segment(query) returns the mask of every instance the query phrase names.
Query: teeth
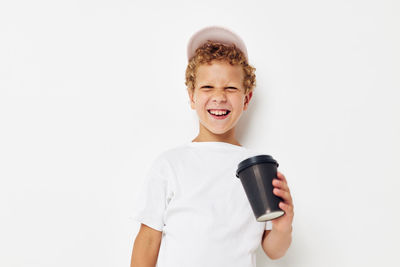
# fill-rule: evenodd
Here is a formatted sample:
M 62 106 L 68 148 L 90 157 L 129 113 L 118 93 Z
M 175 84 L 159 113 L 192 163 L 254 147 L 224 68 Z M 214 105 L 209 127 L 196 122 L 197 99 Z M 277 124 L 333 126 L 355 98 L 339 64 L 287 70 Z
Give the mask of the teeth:
M 227 110 L 210 110 L 210 113 L 216 115 L 225 115 L 227 112 Z

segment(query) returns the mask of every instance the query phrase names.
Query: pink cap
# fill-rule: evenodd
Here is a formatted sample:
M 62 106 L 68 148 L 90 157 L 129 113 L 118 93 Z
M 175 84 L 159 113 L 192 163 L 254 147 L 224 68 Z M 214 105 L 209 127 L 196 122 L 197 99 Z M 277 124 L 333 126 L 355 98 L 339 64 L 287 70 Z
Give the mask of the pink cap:
M 248 58 L 247 49 L 245 44 L 241 37 L 236 34 L 230 30 L 226 28 L 218 26 L 210 26 L 200 30 L 193 34 L 188 43 L 187 48 L 187 52 L 188 60 L 190 60 L 195 54 L 196 49 L 205 43 L 209 40 L 229 45 L 233 44 L 243 52 L 248 62 Z

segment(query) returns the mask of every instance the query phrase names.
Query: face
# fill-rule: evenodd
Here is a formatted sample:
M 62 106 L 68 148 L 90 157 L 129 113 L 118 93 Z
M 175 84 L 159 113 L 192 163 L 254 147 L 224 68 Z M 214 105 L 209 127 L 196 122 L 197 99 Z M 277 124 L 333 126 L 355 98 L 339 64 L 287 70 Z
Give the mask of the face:
M 194 93 L 189 90 L 189 95 L 191 102 L 191 108 L 196 110 L 202 128 L 214 134 L 219 135 L 224 134 L 230 131 L 233 131 L 236 124 L 239 120 L 243 111 L 247 109 L 249 101 L 253 93 L 244 94 L 245 91 L 243 86 L 244 72 L 241 66 L 237 65 L 232 66 L 227 62 L 213 60 L 211 65 L 205 64 L 200 65 L 197 70 Z

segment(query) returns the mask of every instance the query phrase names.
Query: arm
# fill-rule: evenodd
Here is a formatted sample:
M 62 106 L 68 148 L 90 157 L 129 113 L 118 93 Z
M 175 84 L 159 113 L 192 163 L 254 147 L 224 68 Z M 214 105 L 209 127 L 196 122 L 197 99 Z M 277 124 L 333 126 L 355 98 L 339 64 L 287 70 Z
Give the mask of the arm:
M 277 259 L 284 256 L 290 245 L 292 240 L 292 223 L 294 215 L 293 207 L 293 203 L 289 188 L 286 179 L 282 173 L 277 172 L 278 179 L 273 179 L 273 184 L 274 188 L 273 193 L 283 199 L 283 201 L 279 203 L 279 207 L 286 213 L 284 215 L 276 219 L 272 220 L 272 230 L 265 230 L 262 240 L 262 247 L 266 255 L 272 259 Z
M 280 232 L 276 230 L 266 230 L 265 232 L 264 230 L 264 235 L 262 241 L 262 247 L 265 253 L 268 257 L 272 259 L 276 259 L 280 258 L 284 256 L 291 243 L 292 239 L 291 234 L 291 230 L 288 232 Z
M 131 263 L 131 267 L 155 267 L 157 260 L 162 236 L 162 232 L 154 229 L 142 223 L 139 232 L 135 240 L 132 252 Z

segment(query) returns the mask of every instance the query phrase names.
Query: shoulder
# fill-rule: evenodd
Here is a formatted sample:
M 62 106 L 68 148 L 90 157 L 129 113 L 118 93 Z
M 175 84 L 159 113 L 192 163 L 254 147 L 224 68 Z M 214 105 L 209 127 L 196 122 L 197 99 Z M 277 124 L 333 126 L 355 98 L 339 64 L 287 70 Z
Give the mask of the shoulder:
M 187 150 L 187 146 L 185 145 L 180 145 L 174 147 L 166 148 L 160 152 L 160 153 L 155 156 L 152 162 L 152 168 L 172 168 L 172 165 L 182 159 Z
M 182 157 L 183 154 L 188 151 L 188 146 L 185 144 L 181 144 L 183 145 L 180 145 L 164 149 L 164 150 L 157 155 L 156 160 L 172 160 L 176 158 Z

